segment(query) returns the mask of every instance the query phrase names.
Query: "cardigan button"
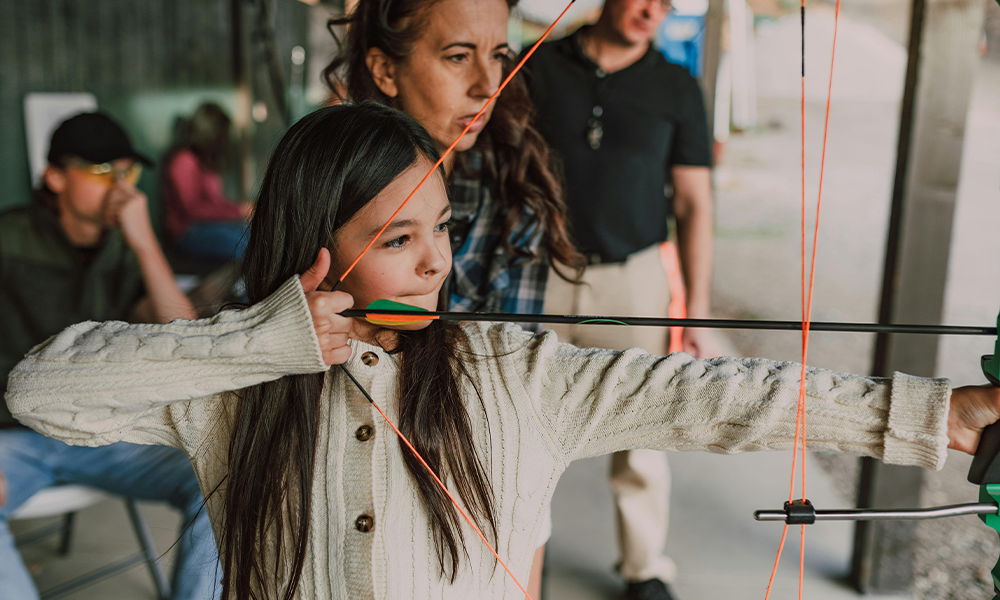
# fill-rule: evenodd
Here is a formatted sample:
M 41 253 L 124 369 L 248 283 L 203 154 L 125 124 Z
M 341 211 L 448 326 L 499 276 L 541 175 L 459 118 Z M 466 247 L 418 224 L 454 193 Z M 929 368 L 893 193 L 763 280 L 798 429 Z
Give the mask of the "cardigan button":
M 367 515 L 362 514 L 355 521 L 355 526 L 358 531 L 364 533 L 370 532 L 374 527 L 374 517 Z
M 379 361 L 379 358 L 377 354 L 373 352 L 365 352 L 361 357 L 362 362 L 367 366 L 371 367 L 377 365 Z
M 373 437 L 374 433 L 373 427 L 367 425 L 363 425 L 357 429 L 355 433 L 357 440 L 364 442 L 369 440 Z

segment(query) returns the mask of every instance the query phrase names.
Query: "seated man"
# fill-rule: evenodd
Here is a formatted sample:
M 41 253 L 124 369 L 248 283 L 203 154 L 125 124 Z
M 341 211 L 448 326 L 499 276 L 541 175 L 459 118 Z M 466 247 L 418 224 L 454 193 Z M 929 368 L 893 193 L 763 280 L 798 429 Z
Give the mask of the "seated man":
M 30 205 L 0 213 L 0 399 L 5 391 L 9 372 L 28 350 L 75 322 L 121 320 L 162 323 L 178 318 L 195 318 L 192 305 L 179 289 L 152 229 L 145 195 L 134 188 L 146 158 L 136 153 L 122 128 L 102 113 L 80 114 L 63 122 L 52 136 L 44 180 Z M 99 448 L 69 446 L 20 426 L 0 401 L 0 598 L 35 599 L 39 596 L 14 544 L 7 522 L 13 512 L 39 490 L 58 484 L 80 484 L 137 499 L 167 501 L 183 513 L 182 532 L 171 589 L 173 600 L 209 600 L 221 594 L 215 542 L 195 474 L 185 453 L 172 448 L 121 443 Z

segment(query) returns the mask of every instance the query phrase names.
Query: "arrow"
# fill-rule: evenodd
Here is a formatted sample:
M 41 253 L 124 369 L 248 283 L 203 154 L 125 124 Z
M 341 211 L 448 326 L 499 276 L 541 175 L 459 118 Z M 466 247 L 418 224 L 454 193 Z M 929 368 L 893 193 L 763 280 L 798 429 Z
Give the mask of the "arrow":
M 492 313 L 477 313 L 430 311 L 418 307 L 388 300 L 376 300 L 366 309 L 350 309 L 340 313 L 343 317 L 364 319 L 373 324 L 387 326 L 411 324 L 432 320 L 453 321 L 505 322 L 545 324 L 578 324 L 708 328 L 719 329 L 802 331 L 802 321 L 714 319 L 567 315 Z M 997 326 L 964 326 L 866 323 L 848 322 L 812 322 L 809 326 L 810 330 L 861 333 L 890 333 L 936 335 L 997 336 Z

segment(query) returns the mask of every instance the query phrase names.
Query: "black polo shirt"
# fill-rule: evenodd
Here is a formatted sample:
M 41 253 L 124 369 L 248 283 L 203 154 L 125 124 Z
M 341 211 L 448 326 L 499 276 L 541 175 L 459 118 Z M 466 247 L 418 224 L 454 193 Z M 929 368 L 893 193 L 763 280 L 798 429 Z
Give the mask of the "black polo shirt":
M 5 392 L 9 373 L 28 350 L 71 325 L 85 321 L 127 320 L 139 299 L 146 294 L 137 256 L 128 247 L 120 230 L 108 230 L 100 247 L 85 250 L 74 247 L 65 236 L 54 212 L 35 201 L 30 205 L 0 213 L 0 400 Z M 7 409 L 6 402 L 0 401 L 0 428 L 18 425 Z
M 672 166 L 711 166 L 712 155 L 703 100 L 698 84 L 684 68 L 667 62 L 652 46 L 638 62 L 608 75 L 583 53 L 576 34 L 542 45 L 527 63 L 528 79 L 537 113 L 537 124 L 562 161 L 572 238 L 583 253 L 600 256 L 601 262 L 621 262 L 630 254 L 668 239 L 667 220 L 671 213 L 668 191 Z M 593 118 L 599 119 L 602 133 L 596 150 L 588 137 Z

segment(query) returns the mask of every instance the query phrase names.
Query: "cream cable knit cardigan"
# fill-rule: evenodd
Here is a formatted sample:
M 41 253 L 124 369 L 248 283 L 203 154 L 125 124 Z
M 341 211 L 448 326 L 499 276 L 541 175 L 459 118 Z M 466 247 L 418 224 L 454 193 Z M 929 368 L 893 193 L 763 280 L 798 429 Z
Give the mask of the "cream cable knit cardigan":
M 518 598 L 518 590 L 471 531 L 466 529 L 467 552 L 454 585 L 441 578 L 428 521 L 394 434 L 342 372 L 324 366 L 302 288 L 294 277 L 263 302 L 245 310 L 224 312 L 211 319 L 156 325 L 88 322 L 71 327 L 32 350 L 10 375 L 7 399 L 13 414 L 29 427 L 70 444 L 96 446 L 121 441 L 174 446 L 187 451 L 206 494 L 225 476 L 233 395 L 224 393 L 287 375 L 326 371 L 325 410 L 318 443 L 308 555 L 298 597 L 304 599 L 412 598 L 425 599 Z M 476 442 L 494 487 L 500 553 L 525 585 L 543 516 L 559 477 L 571 460 L 637 448 L 728 453 L 791 448 L 794 433 L 800 368 L 797 364 L 747 358 L 696 360 L 682 353 L 660 358 L 634 349 L 623 352 L 579 348 L 559 343 L 552 332 L 533 337 L 514 326 L 467 325 L 474 355 L 490 357 L 469 360 L 469 368 L 483 397 L 484 409 L 468 384 L 468 408 Z M 892 463 L 941 468 L 945 457 L 949 382 L 897 374 L 890 380 L 809 369 L 807 403 L 809 447 L 875 456 Z M 346 365 L 394 420 L 400 359 L 375 346 L 352 341 L 353 355 Z M 364 534 L 354 526 L 357 516 L 374 516 L 374 529 Z M 216 495 L 207 505 L 217 531 L 221 507 Z M 362 425 L 372 425 L 376 435 L 360 442 L 354 432 Z

